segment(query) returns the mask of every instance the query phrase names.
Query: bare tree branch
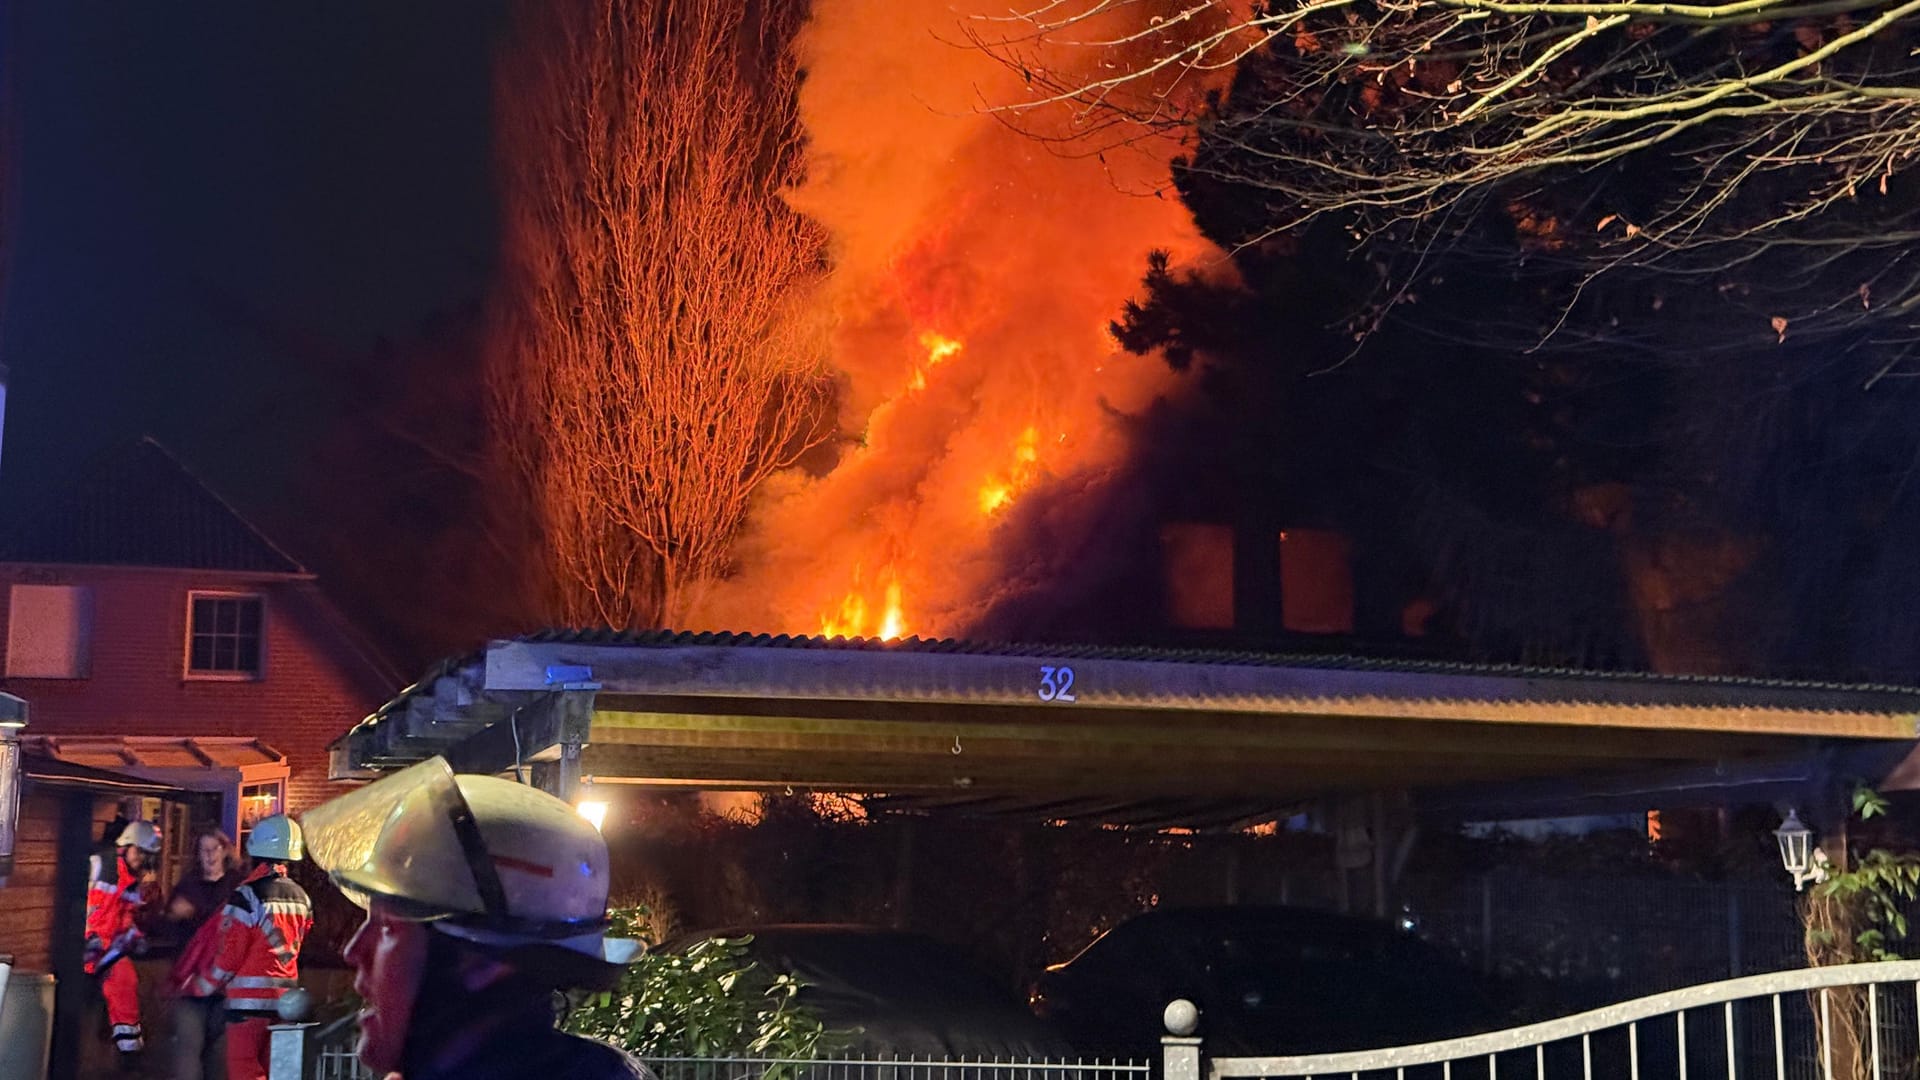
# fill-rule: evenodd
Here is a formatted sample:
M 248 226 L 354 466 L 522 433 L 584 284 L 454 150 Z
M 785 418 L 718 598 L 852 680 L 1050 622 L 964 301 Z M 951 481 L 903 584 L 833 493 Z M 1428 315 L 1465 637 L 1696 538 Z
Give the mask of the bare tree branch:
M 823 237 L 780 199 L 801 166 L 793 102 L 798 73 L 788 47 L 795 17 L 729 0 L 619 0 L 610 4 L 529 2 L 499 90 L 508 270 L 490 385 L 495 419 L 539 508 L 562 619 L 620 626 L 669 621 L 683 615 L 694 591 L 720 573 L 754 487 L 818 439 L 828 393 L 818 336 L 803 302 L 821 275 Z
M 1081 126 L 1131 135 L 1185 133 L 1194 151 L 1182 165 L 1187 180 L 1236 187 L 1254 207 L 1237 241 L 1254 246 L 1326 223 L 1400 264 L 1362 330 L 1397 303 L 1411 272 L 1434 263 L 1434 254 L 1482 245 L 1488 210 L 1508 219 L 1527 258 L 1569 274 L 1569 307 L 1537 332 L 1563 333 L 1572 304 L 1598 279 L 1624 269 L 1711 285 L 1743 273 L 1799 335 L 1869 333 L 1904 358 L 1920 335 L 1920 281 L 1907 282 L 1908 240 L 1920 226 L 1920 197 L 1894 184 L 1920 147 L 1920 0 L 1731 0 L 1725 3 L 1637 3 L 1630 0 L 1264 0 L 1249 10 L 1230 0 L 1172 0 L 1147 30 L 1124 36 L 1102 32 L 1116 10 L 1136 0 L 1053 0 L 975 24 L 975 44 L 1028 74 L 1026 99 L 994 103 L 1009 118 L 1064 109 Z M 1093 80 L 1041 67 L 1036 60 L 1068 46 L 1099 53 Z M 1228 66 L 1237 72 L 1230 91 L 1183 96 L 1183 81 Z

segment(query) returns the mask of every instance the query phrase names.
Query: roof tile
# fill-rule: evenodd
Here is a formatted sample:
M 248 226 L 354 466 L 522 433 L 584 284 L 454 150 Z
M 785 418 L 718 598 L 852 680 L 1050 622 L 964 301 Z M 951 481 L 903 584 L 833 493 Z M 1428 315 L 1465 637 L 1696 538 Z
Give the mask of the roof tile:
M 99 459 L 73 483 L 56 489 L 14 517 L 0 534 L 0 562 L 141 567 L 305 575 L 305 568 L 261 533 L 152 438 L 123 445 Z

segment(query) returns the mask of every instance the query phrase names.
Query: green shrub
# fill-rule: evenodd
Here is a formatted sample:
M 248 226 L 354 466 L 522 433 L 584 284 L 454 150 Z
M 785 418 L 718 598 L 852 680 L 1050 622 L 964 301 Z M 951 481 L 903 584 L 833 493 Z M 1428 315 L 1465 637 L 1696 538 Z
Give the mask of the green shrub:
M 788 975 L 772 975 L 755 966 L 747 953 L 751 938 L 705 940 L 680 953 L 649 952 L 626 973 L 617 989 L 582 1001 L 569 1012 L 564 1027 L 573 1033 L 606 1040 L 643 1059 L 698 1057 L 809 1058 L 819 1050 L 824 1034 L 822 1023 L 797 1003 L 802 984 Z M 648 915 L 644 908 L 615 911 L 613 934 L 646 938 Z

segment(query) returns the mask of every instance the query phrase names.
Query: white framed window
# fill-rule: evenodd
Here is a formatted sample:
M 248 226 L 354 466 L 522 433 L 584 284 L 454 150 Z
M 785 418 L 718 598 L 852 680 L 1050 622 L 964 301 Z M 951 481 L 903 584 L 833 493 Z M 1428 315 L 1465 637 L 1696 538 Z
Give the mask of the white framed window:
M 265 627 L 264 598 L 257 594 L 214 592 L 190 592 L 188 598 L 188 622 L 185 661 L 185 672 L 188 678 L 242 680 L 259 679 L 264 673 Z
M 83 679 L 89 676 L 93 613 L 92 588 L 85 586 L 15 584 L 10 586 L 5 673 L 10 678 Z

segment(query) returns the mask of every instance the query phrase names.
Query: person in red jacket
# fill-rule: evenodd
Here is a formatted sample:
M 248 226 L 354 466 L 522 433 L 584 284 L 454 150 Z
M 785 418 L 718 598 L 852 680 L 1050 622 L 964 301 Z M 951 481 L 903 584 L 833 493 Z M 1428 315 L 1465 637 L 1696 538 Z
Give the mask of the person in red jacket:
M 283 814 L 256 823 L 244 846 L 254 868 L 221 910 L 215 945 L 203 971 L 195 975 L 191 992 L 196 998 L 225 993 L 228 1080 L 267 1080 L 270 1030 L 281 997 L 298 984 L 298 953 L 312 925 L 310 900 L 302 888 L 287 877 L 287 863 L 303 858 L 304 844 L 299 826 Z
M 147 821 L 132 821 L 121 830 L 111 862 L 97 854 L 92 860 L 87 901 L 84 970 L 99 980 L 114 1043 L 124 1069 L 135 1069 L 144 1046 L 138 995 L 138 980 L 130 958 L 145 951 L 145 938 L 136 923 L 154 878 L 149 863 L 162 847 L 159 829 Z

